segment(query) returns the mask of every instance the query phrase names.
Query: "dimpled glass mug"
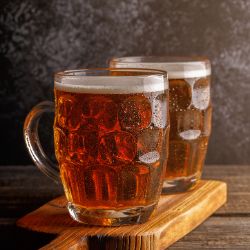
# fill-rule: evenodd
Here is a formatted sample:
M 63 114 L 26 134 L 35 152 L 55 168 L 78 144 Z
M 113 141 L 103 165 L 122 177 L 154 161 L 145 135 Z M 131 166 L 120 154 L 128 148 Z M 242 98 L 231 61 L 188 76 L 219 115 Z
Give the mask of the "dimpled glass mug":
M 200 179 L 204 162 L 206 155 L 208 143 L 211 131 L 211 126 L 212 110 L 210 96 L 210 83 L 211 67 L 208 59 L 200 57 L 131 57 L 115 58 L 110 61 L 110 66 L 121 68 L 125 67 L 134 68 L 150 68 L 168 71 L 169 83 L 169 91 L 170 103 L 169 101 L 170 122 L 169 155 L 167 165 L 165 178 L 162 192 L 166 194 L 178 192 L 183 192 L 194 188 Z
M 165 170 L 168 147 L 169 119 L 168 110 L 168 82 L 166 72 L 157 70 L 135 69 L 83 69 L 79 70 L 69 70 L 55 74 L 55 109 L 53 103 L 47 101 L 36 105 L 27 116 L 24 127 L 24 134 L 27 147 L 34 162 L 45 174 L 55 180 L 59 179 L 58 167 L 49 160 L 42 149 L 37 133 L 39 120 L 43 113 L 55 111 L 54 126 L 54 136 L 55 152 L 66 197 L 68 201 L 68 210 L 73 219 L 82 223 L 94 225 L 113 226 L 145 222 L 150 216 L 157 204 L 160 196 Z

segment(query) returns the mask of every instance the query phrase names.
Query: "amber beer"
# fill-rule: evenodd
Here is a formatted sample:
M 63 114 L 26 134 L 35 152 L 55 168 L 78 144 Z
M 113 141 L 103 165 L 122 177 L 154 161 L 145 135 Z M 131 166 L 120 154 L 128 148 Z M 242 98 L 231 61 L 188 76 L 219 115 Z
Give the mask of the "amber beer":
M 170 127 L 169 154 L 163 190 L 164 193 L 178 192 L 185 191 L 195 186 L 201 175 L 207 150 L 208 142 L 211 131 L 211 124 L 212 110 L 210 98 L 210 64 L 208 60 L 204 58 L 189 57 L 185 58 L 171 57 L 126 57 L 122 58 L 113 59 L 110 64 L 112 67 L 147 68 L 166 70 L 169 76 L 170 118 Z
M 98 220 L 97 216 L 92 218 L 91 212 L 87 220 L 88 211 L 105 210 L 109 212 L 115 210 L 130 213 L 129 209 L 136 206 L 135 214 L 144 209 L 147 218 L 158 201 L 162 186 L 166 158 L 169 127 L 167 83 L 162 84 L 162 76 L 160 81 L 151 79 L 144 87 L 135 85 L 136 81 L 142 81 L 140 77 L 133 79 L 133 74 L 142 75 L 149 73 L 145 72 L 126 73 L 128 77 L 123 76 L 126 80 L 121 79 L 121 73 L 114 71 L 111 77 L 98 84 L 98 89 L 91 88 L 96 84 L 89 76 L 84 83 L 80 77 L 73 80 L 69 77 L 55 83 L 55 99 L 56 109 L 54 127 L 55 150 L 60 169 L 60 174 L 69 204 L 74 210 L 78 209 L 85 212 L 84 222 L 88 221 L 92 224 L 112 224 L 107 218 Z M 71 212 L 76 219 L 81 221 L 82 217 Z

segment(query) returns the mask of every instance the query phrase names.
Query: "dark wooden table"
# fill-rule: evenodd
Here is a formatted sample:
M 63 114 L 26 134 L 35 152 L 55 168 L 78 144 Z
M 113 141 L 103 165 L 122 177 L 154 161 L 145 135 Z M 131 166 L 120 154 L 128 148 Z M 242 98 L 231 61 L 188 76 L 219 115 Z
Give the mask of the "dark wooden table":
M 201 225 L 189 234 L 171 246 L 170 250 L 180 249 L 184 250 L 207 249 L 229 249 L 233 250 L 244 249 L 250 249 L 250 166 L 222 165 L 205 166 L 203 178 L 210 179 L 222 180 L 228 183 L 228 203 L 218 211 Z M 0 249 L 19 249 L 23 250 L 30 249 L 38 249 L 52 240 L 56 236 L 41 233 L 37 233 L 18 228 L 15 225 L 16 219 L 33 210 L 51 199 L 60 195 L 63 193 L 62 188 L 54 183 L 37 170 L 35 166 L 0 166 Z

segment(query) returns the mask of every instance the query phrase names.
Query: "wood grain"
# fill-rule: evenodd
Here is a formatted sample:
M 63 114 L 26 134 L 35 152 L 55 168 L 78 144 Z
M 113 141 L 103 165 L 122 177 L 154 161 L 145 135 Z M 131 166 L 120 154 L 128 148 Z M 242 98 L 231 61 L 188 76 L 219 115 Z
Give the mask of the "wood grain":
M 232 250 L 250 250 L 250 217 L 211 217 L 204 223 L 191 233 L 187 235 L 167 249 L 170 250 L 213 250 L 223 249 Z
M 226 183 L 215 181 L 201 181 L 195 190 L 185 193 L 176 195 L 162 196 L 157 209 L 150 220 L 144 224 L 119 227 L 93 227 L 80 225 L 72 220 L 69 216 L 65 206 L 65 199 L 61 197 L 48 203 L 35 211 L 21 218 L 17 223 L 21 227 L 37 231 L 51 233 L 56 233 L 60 236 L 42 249 L 67 249 L 70 247 L 81 247 L 81 249 L 101 249 L 105 246 L 109 249 L 154 250 L 163 249 L 169 246 L 185 235 L 196 227 L 208 217 L 216 210 L 226 202 L 227 192 Z

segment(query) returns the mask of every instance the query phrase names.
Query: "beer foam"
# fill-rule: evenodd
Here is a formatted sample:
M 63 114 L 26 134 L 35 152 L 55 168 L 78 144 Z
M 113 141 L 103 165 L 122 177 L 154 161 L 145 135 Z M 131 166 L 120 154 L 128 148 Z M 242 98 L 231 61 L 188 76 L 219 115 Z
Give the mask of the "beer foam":
M 136 68 L 155 69 L 167 71 L 169 80 L 170 79 L 198 78 L 205 77 L 211 75 L 211 69 L 209 61 L 206 59 L 201 60 L 189 58 L 167 57 L 123 57 L 121 58 L 116 58 L 111 61 L 110 64 L 112 67 L 121 68 Z
M 127 76 L 68 76 L 66 75 L 61 77 L 59 81 L 55 78 L 55 87 L 56 89 L 68 92 L 81 93 L 109 94 L 118 94 L 141 93 L 150 92 L 163 91 L 168 88 L 168 81 L 164 79 L 163 75 L 149 75 Z

